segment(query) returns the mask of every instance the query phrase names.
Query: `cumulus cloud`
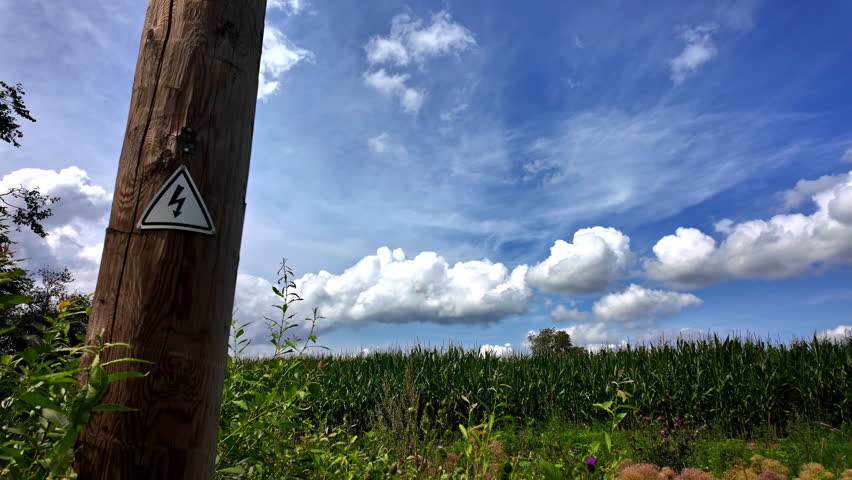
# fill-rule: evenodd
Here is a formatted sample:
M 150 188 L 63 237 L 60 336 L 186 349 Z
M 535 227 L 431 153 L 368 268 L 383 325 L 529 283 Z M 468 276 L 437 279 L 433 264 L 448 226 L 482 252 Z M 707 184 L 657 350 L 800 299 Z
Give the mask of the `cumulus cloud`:
M 715 32 L 717 27 L 711 24 L 686 29 L 682 32 L 681 36 L 685 44 L 684 48 L 678 56 L 671 60 L 670 64 L 672 81 L 677 85 L 682 84 L 688 76 L 692 75 L 698 68 L 716 56 L 718 52 L 713 42 L 712 36 Z
M 408 14 L 399 14 L 392 19 L 389 36 L 373 36 L 364 46 L 368 62 L 372 65 L 385 65 L 403 68 L 413 62 L 421 66 L 430 58 L 459 53 L 476 45 L 473 34 L 463 26 L 453 22 L 448 12 L 442 11 L 433 16 L 428 24 L 419 19 L 412 19 Z M 376 71 L 364 73 L 365 84 L 377 90 L 386 96 L 397 97 L 405 113 L 418 114 L 426 95 L 425 91 L 412 88 L 406 85 L 411 75 L 405 73 L 389 74 L 382 68 Z
M 835 341 L 852 340 L 852 325 L 838 325 L 837 327 L 820 332 L 816 335 L 818 338 Z
M 418 113 L 422 105 L 425 94 L 407 86 L 406 83 L 411 76 L 407 74 L 389 74 L 383 69 L 373 72 L 364 73 L 364 80 L 365 84 L 375 89 L 385 96 L 398 98 L 401 106 L 406 113 L 414 114 Z
M 482 345 L 479 350 L 479 354 L 484 357 L 489 355 L 497 357 L 505 357 L 513 355 L 513 350 L 510 343 L 507 343 L 503 345 Z
M 796 184 L 799 192 L 810 192 L 817 211 L 809 215 L 798 213 L 777 215 L 767 220 L 752 220 L 739 223 L 726 222 L 722 231 L 725 237 L 718 246 L 713 238 L 694 228 L 678 228 L 674 234 L 663 237 L 653 248 L 655 258 L 644 260 L 646 272 L 650 278 L 669 282 L 678 289 L 702 286 L 728 278 L 758 278 L 777 279 L 788 278 L 818 267 L 852 263 L 852 174 L 847 174 L 842 182 L 820 180 Z M 795 199 L 795 193 L 786 197 Z
M 549 257 L 542 262 L 531 267 L 528 274 L 529 282 L 547 292 L 566 294 L 586 294 L 604 291 L 611 282 L 625 273 L 633 259 L 633 255 L 630 250 L 629 237 L 614 228 L 597 226 L 578 230 L 573 237 L 573 243 L 568 243 L 563 240 L 557 240 L 551 248 Z
M 590 316 L 589 312 L 585 312 L 574 309 L 569 309 L 562 305 L 559 305 L 551 311 L 549 315 L 556 321 L 563 322 L 582 322 L 588 320 Z
M 672 339 L 695 333 L 692 329 L 675 330 L 654 328 L 655 322 L 671 316 L 686 307 L 700 305 L 704 302 L 694 295 L 682 293 L 650 289 L 632 284 L 623 290 L 603 296 L 593 304 L 591 312 L 585 312 L 558 306 L 549 315 L 556 321 L 574 322 L 571 326 L 559 329 L 569 334 L 574 345 L 583 347 L 594 351 L 621 347 L 627 344 L 654 343 L 662 339 Z M 538 333 L 531 330 L 528 335 Z M 530 347 L 527 341 L 523 346 Z
M 84 292 L 94 291 L 103 243 L 112 197 L 103 187 L 93 184 L 85 170 L 72 166 L 59 171 L 30 168 L 21 169 L 5 175 L 0 181 L 0 192 L 23 186 L 29 189 L 38 188 L 42 194 L 59 197 L 60 201 L 52 205 L 53 215 L 42 222 L 49 236 L 42 239 L 28 231 L 12 232 L 17 258 L 28 258 L 24 266 L 30 270 L 42 267 L 61 268 L 67 266 L 76 276 L 75 287 Z
M 266 24 L 263 37 L 262 51 L 259 75 L 259 81 L 257 98 L 264 101 L 277 90 L 282 76 L 302 61 L 312 61 L 315 55 L 310 51 L 295 45 L 278 29 Z M 294 2 L 281 2 L 289 4 Z
M 836 175 L 826 175 L 814 180 L 809 180 L 803 179 L 798 181 L 793 189 L 787 190 L 779 193 L 778 195 L 784 203 L 784 209 L 788 211 L 798 207 L 807 201 L 811 199 L 813 195 L 830 189 L 836 186 L 847 182 L 849 179 L 849 174 L 840 174 Z
M 372 37 L 365 47 L 367 54 L 367 58 L 370 64 L 376 64 L 387 63 L 404 66 L 408 64 L 410 59 L 407 50 L 400 39 L 377 37 Z
M 606 295 L 596 302 L 593 307 L 594 316 L 598 320 L 606 322 L 625 322 L 634 324 L 639 321 L 652 320 L 667 317 L 688 306 L 699 305 L 703 303 L 701 299 L 692 294 L 681 293 L 648 289 L 632 283 L 623 291 Z
M 502 264 L 487 260 L 460 262 L 451 266 L 440 256 L 433 252 L 423 252 L 409 260 L 403 250 L 383 247 L 374 255 L 366 256 L 338 276 L 322 270 L 317 274 L 308 274 L 296 280 L 299 295 L 305 300 L 300 305 L 317 307 L 324 318 L 319 328 L 375 322 L 401 323 L 419 321 L 442 323 L 487 323 L 525 312 L 531 292 L 525 281 L 527 266 L 520 266 L 511 271 Z
M 450 14 L 446 11 L 441 11 L 433 16 L 430 23 L 425 25 L 421 19 L 413 20 L 408 14 L 401 14 L 394 17 L 392 21 L 390 33 L 387 37 L 377 36 L 372 37 L 365 46 L 368 61 L 372 64 L 389 64 L 401 66 L 408 65 L 411 60 L 421 63 L 429 58 L 461 52 L 477 45 L 473 35 L 468 29 L 452 21 Z

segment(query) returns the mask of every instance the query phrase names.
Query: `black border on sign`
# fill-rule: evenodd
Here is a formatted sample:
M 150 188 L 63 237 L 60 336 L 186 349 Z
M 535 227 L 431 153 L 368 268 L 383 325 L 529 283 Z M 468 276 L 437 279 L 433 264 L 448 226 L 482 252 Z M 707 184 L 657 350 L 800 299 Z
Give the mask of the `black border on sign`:
M 161 188 L 144 212 L 138 225 L 139 229 L 170 229 L 190 231 L 212 235 L 216 232 L 208 211 L 188 170 L 185 165 L 181 165 Z M 184 177 L 194 198 L 200 207 L 203 217 L 209 227 L 204 228 L 184 223 L 170 222 L 147 222 L 146 220 L 155 206 L 180 176 Z

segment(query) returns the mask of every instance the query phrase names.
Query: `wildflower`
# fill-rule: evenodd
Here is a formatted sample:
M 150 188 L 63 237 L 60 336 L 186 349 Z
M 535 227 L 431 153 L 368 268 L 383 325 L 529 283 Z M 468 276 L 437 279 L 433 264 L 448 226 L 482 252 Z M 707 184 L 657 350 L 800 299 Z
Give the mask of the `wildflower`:
M 520 452 L 521 457 L 522 456 L 526 456 L 527 454 L 527 452 Z
M 594 471 L 596 466 L 597 460 L 595 457 L 591 456 L 586 458 L 584 462 L 590 472 Z
M 669 440 L 669 438 L 667 437 L 663 437 L 663 442 L 668 442 Z
M 636 439 L 635 435 L 631 435 L 630 437 L 630 441 L 636 441 Z
M 412 445 L 408 445 L 407 447 L 408 449 L 412 449 Z

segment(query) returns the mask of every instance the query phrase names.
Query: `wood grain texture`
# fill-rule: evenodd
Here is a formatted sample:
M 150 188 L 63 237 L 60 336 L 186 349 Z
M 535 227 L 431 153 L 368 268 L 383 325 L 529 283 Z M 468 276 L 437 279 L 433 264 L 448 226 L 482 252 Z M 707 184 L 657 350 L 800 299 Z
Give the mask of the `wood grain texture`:
M 140 411 L 129 413 L 100 412 L 94 415 L 78 441 L 77 466 L 80 480 L 175 479 L 212 479 L 229 327 L 232 309 L 243 223 L 266 0 L 151 0 L 146 13 L 126 130 L 89 329 L 89 343 L 94 332 L 104 329 L 105 341 L 133 344 L 132 356 L 155 362 L 155 366 L 135 366 L 152 373 L 146 379 L 130 379 L 113 384 L 103 402 L 132 406 Z M 139 230 L 137 226 L 141 213 L 161 186 L 179 165 L 186 165 L 198 187 L 217 229 L 214 236 L 174 230 Z M 176 137 L 186 126 L 196 132 L 195 152 L 189 156 L 177 148 Z M 129 354 L 113 349 L 107 359 Z

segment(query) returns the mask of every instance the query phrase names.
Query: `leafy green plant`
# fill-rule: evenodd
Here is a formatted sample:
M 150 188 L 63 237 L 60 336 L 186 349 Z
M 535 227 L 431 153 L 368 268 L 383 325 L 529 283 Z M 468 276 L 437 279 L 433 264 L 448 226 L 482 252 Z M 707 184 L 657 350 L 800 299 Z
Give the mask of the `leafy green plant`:
M 130 411 L 134 409 L 125 406 L 100 403 L 110 385 L 115 382 L 148 375 L 137 371 L 121 371 L 109 374 L 104 369 L 109 365 L 126 362 L 151 363 L 139 359 L 123 358 L 106 362 L 100 360 L 107 349 L 133 347 L 122 343 L 105 343 L 101 334 L 95 334 L 95 345 L 80 345 L 68 338 L 71 320 L 75 315 L 88 314 L 89 306 L 82 310 L 66 303 L 55 318 L 45 318 L 49 325 L 31 345 L 20 352 L 0 356 L 0 392 L 4 393 L 0 405 L 0 423 L 2 427 L 0 439 L 0 458 L 3 462 L 2 473 L 9 479 L 71 478 L 74 473 L 72 464 L 76 441 L 82 429 L 95 411 Z M 81 367 L 81 357 L 86 354 L 91 360 L 86 367 Z M 8 327 L 1 334 L 11 331 Z
M 325 365 L 306 361 L 306 352 L 312 348 L 324 348 L 315 345 L 316 337 L 313 333 L 319 316 L 315 308 L 312 316 L 305 319 L 309 333 L 303 338 L 288 334 L 301 324 L 293 321 L 295 314 L 291 312 L 291 305 L 301 299 L 294 291 L 293 273 L 283 260 L 278 272 L 280 276 L 272 290 L 281 300 L 281 304 L 275 306 L 281 313 L 280 318 L 266 318 L 273 350 L 271 357 L 262 361 L 241 359 L 240 356 L 252 341 L 244 337 L 248 323 L 239 325 L 232 321 L 233 343 L 230 347 L 231 355 L 227 362 L 228 370 L 224 384 L 222 410 L 220 417 L 216 478 L 276 478 L 279 471 L 303 471 L 313 464 L 314 452 L 292 439 L 311 429 L 305 416 L 305 401 L 310 395 L 318 393 L 317 379 Z

